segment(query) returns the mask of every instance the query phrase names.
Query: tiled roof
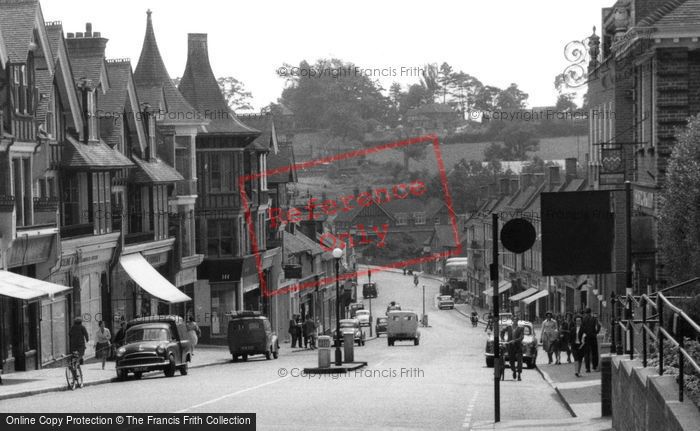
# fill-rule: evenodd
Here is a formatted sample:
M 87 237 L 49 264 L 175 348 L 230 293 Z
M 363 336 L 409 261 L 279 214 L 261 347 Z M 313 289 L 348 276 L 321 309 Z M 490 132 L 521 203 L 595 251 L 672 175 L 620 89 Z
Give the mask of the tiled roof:
M 38 0 L 0 0 L 0 26 L 7 51 L 9 61 L 14 62 L 22 62 L 26 61 L 29 50 L 29 45 L 33 36 L 34 25 L 39 5 Z
M 658 30 L 662 30 L 686 26 L 694 28 L 696 35 L 700 26 L 700 0 L 684 0 L 672 10 L 656 21 L 654 25 Z
M 127 59 L 119 59 L 117 60 L 107 60 L 107 71 L 110 82 L 110 89 L 103 95 L 99 98 L 99 110 L 108 116 L 113 115 L 120 115 L 124 110 L 127 99 L 128 85 L 131 74 L 131 62 Z
M 657 9 L 644 18 L 638 22 L 637 26 L 642 27 L 650 26 L 658 22 L 664 17 L 668 16 L 673 11 L 678 10 L 679 6 L 683 5 L 689 1 L 685 0 L 669 0 Z M 687 8 L 685 12 L 697 12 L 697 3 L 695 6 L 695 11 L 692 10 L 692 4 L 690 8 Z M 677 16 L 687 23 L 687 21 L 681 16 Z
M 349 211 L 339 211 L 333 219 L 333 223 L 344 222 L 351 222 L 354 220 L 364 207 L 359 206 L 355 206 Z
M 262 151 L 269 151 L 277 147 L 278 143 L 272 114 L 264 114 L 262 115 L 256 114 L 238 116 L 238 119 L 242 121 L 249 126 L 258 130 L 262 133 L 246 148 Z
M 243 124 L 229 108 L 220 89 L 210 64 L 208 55 L 207 34 L 188 34 L 188 57 L 185 71 L 179 85 L 179 90 L 188 102 L 206 118 L 212 121 L 202 129 L 205 133 L 220 134 L 243 134 L 251 136 L 259 135 L 259 131 Z
M 379 204 L 390 214 L 394 215 L 398 213 L 426 212 L 426 203 L 420 199 L 412 198 L 408 198 L 406 199 L 393 199 L 390 201 Z
M 61 22 L 50 22 L 45 24 L 48 40 L 49 38 L 50 47 L 54 57 L 54 61 L 58 58 L 58 54 L 59 46 L 62 42 L 63 34 L 63 30 Z
M 50 100 L 53 96 L 53 81 L 54 75 L 47 69 L 37 69 L 35 72 L 35 79 L 36 85 L 39 95 L 36 111 L 36 118 L 40 121 L 44 121 L 45 116 L 48 106 Z
M 80 143 L 69 135 L 66 140 L 63 158 L 61 163 L 64 168 L 71 169 L 93 169 L 98 170 L 115 169 L 135 166 L 129 159 L 118 151 L 111 148 L 103 142 L 87 144 Z
M 298 231 L 293 234 L 283 230 L 283 241 L 285 254 L 291 254 L 308 253 L 314 255 L 320 254 L 324 251 L 317 242 Z
M 175 86 L 166 69 L 159 50 L 154 33 L 150 9 L 147 13 L 147 26 L 141 53 L 138 63 L 134 72 L 134 78 L 139 94 L 140 100 L 149 104 L 154 108 L 162 109 L 169 113 L 176 113 L 167 116 L 168 121 L 178 121 L 193 122 L 195 111 Z
M 132 171 L 132 180 L 136 183 L 170 183 L 182 180 L 185 178 L 172 167 L 159 159 L 147 161 L 142 160 L 133 155 L 133 159 L 138 168 Z
M 278 142 L 278 153 L 270 152 L 268 155 L 267 162 L 268 166 L 268 170 L 271 170 L 288 166 L 292 167 L 288 171 L 276 173 L 268 176 L 268 184 L 281 183 L 296 182 L 297 178 L 296 169 L 293 168 L 295 161 L 294 153 L 292 144 L 289 142 Z
M 437 247 L 456 247 L 455 236 L 452 225 L 436 225 L 434 235 L 437 242 Z
M 72 68 L 75 82 L 77 83 L 84 78 L 92 81 L 95 86 L 101 82 L 102 74 L 105 67 L 105 50 L 108 39 L 101 37 L 69 37 L 65 39 Z M 104 87 L 109 88 L 109 80 L 105 83 L 102 83 Z

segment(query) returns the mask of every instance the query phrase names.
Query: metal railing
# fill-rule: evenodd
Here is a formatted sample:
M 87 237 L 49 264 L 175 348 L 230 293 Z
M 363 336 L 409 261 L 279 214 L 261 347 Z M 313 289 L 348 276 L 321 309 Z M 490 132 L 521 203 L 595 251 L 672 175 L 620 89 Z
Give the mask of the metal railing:
M 634 359 L 634 324 L 641 324 L 642 354 L 643 367 L 647 367 L 649 358 L 649 337 L 657 344 L 659 368 L 659 375 L 664 375 L 664 342 L 669 342 L 678 349 L 677 357 L 679 372 L 678 378 L 679 392 L 679 401 L 683 402 L 684 397 L 685 361 L 690 365 L 700 374 L 700 366 L 685 348 L 685 342 L 680 322 L 685 322 L 684 326 L 694 332 L 696 340 L 700 335 L 700 326 L 682 310 L 670 302 L 668 297 L 663 294 L 665 291 L 699 281 L 699 277 L 649 295 L 644 294 L 636 298 L 632 295 L 627 296 L 629 311 L 633 303 L 642 310 L 642 320 L 634 320 L 630 314 L 627 320 L 621 320 L 617 322 L 624 332 L 629 335 L 629 351 L 630 359 Z M 665 322 L 664 314 L 668 310 L 671 314 L 670 322 Z M 657 313 L 649 316 L 647 311 L 650 306 Z

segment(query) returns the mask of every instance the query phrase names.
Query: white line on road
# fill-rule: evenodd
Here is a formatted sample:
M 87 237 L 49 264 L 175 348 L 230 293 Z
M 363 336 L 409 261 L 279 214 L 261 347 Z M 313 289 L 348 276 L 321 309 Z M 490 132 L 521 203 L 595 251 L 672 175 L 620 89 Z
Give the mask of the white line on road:
M 281 381 L 287 379 L 292 376 L 288 375 L 287 376 L 270 381 L 251 387 L 244 389 L 228 394 L 219 397 L 199 404 L 194 405 L 176 412 L 174 413 L 183 413 L 189 410 L 195 409 L 209 404 L 215 403 L 224 399 L 238 395 L 243 393 L 261 388 Z
M 467 412 L 464 419 L 462 426 L 464 428 L 470 428 L 471 423 L 472 419 L 472 412 L 474 409 L 476 401 L 478 397 L 479 391 L 476 391 L 472 397 L 468 405 Z

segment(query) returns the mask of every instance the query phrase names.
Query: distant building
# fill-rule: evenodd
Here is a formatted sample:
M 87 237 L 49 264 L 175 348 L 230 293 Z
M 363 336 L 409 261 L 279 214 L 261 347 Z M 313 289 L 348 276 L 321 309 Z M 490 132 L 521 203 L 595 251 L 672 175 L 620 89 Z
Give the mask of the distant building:
M 435 133 L 442 136 L 451 132 L 457 127 L 464 123 L 463 114 L 446 104 L 432 103 L 413 108 L 408 110 L 405 115 L 405 123 L 408 130 L 412 132 L 419 132 L 423 134 Z

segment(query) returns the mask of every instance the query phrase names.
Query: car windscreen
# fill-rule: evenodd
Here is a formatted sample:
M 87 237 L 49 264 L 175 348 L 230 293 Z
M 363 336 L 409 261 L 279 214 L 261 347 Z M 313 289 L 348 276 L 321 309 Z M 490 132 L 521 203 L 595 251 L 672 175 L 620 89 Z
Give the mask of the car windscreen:
M 139 325 L 133 326 L 127 330 L 125 338 L 125 343 L 130 343 L 144 341 L 169 341 L 171 337 L 169 327 L 166 325 L 159 325 L 147 324 L 145 325 Z
M 238 332 L 243 332 L 260 330 L 264 330 L 264 325 L 263 320 L 257 319 L 237 319 L 230 322 L 229 327 L 229 331 Z

